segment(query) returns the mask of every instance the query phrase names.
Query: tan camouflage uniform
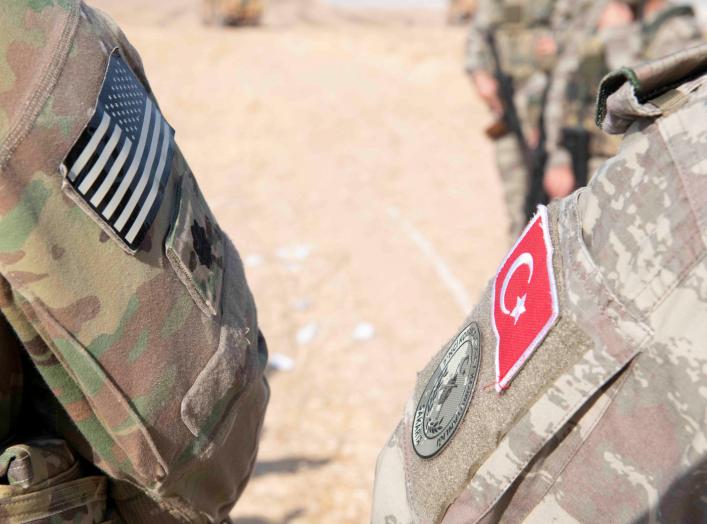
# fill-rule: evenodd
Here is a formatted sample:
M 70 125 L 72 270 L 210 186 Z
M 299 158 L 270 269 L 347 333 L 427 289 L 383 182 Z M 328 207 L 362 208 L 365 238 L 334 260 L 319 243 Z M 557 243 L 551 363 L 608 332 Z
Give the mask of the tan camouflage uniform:
M 450 0 L 448 8 L 447 19 L 450 24 L 463 24 L 469 22 L 475 15 L 477 8 L 477 0 Z
M 587 187 L 549 206 L 560 319 L 502 395 L 493 389 L 495 337 L 491 322 L 489 290 L 469 317 L 480 327 L 480 371 L 468 411 L 447 447 L 431 459 L 420 459 L 412 449 L 411 424 L 417 400 L 444 352 L 439 353 L 421 373 L 414 394 L 396 431 L 378 458 L 372 519 L 373 523 L 575 522 L 705 522 L 707 518 L 707 390 L 704 379 L 707 362 L 707 49 L 706 44 L 633 69 L 620 71 L 604 81 L 599 114 L 605 132 L 626 134 L 618 155 L 606 162 Z
M 550 87 L 545 116 L 547 133 L 548 167 L 567 165 L 571 163 L 569 151 L 561 144 L 561 131 L 565 128 L 581 128 L 590 133 L 590 143 L 588 175 L 592 174 L 602 163 L 617 153 L 620 142 L 617 137 L 604 135 L 594 124 L 594 112 L 598 86 L 602 77 L 612 70 L 624 66 L 658 58 L 682 49 L 698 45 L 703 40 L 692 8 L 667 3 L 664 8 L 627 26 L 598 30 L 597 25 L 600 14 L 609 1 L 601 0 L 596 2 L 591 2 L 581 9 L 573 22 L 572 38 L 561 55 Z
M 265 6 L 265 0 L 202 0 L 203 18 L 205 23 L 210 24 L 233 25 L 256 25 L 260 22 Z
M 0 0 L 0 342 L 0 522 L 98 523 L 222 522 L 246 485 L 254 463 L 263 416 L 269 393 L 263 372 L 268 352 L 257 325 L 256 311 L 237 252 L 219 228 L 203 198 L 192 173 L 177 147 L 163 169 L 169 174 L 159 208 L 141 244 L 132 250 L 88 207 L 68 181 L 66 170 L 60 167 L 94 113 L 109 61 L 119 55 L 148 93 L 146 105 L 155 104 L 138 55 L 111 19 L 75 0 Z
M 554 66 L 554 57 L 538 58 L 534 48 L 540 38 L 550 36 L 558 38 L 558 32 L 552 29 L 562 27 L 562 22 L 556 20 L 554 10 L 555 0 L 530 1 L 526 0 L 480 0 L 477 11 L 468 36 L 466 54 L 466 70 L 469 75 L 482 69 L 492 75 L 494 71 L 492 56 L 485 35 L 494 28 L 503 70 L 514 79 L 515 103 L 524 128 L 526 138 L 538 132 L 539 121 L 542 111 L 542 99 L 548 80 L 548 75 Z M 502 180 L 510 224 L 509 230 L 514 237 L 526 223 L 524 207 L 528 186 L 527 173 L 516 138 L 511 132 L 495 141 L 495 153 L 498 170 Z

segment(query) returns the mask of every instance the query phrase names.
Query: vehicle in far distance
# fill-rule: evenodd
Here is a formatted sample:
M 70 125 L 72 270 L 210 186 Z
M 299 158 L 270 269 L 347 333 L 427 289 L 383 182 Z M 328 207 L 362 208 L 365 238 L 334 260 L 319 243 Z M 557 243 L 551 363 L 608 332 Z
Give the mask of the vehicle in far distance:
M 203 19 L 205 24 L 212 25 L 249 26 L 259 25 L 264 11 L 266 0 L 203 0 Z
M 447 19 L 448 23 L 452 25 L 463 25 L 469 23 L 476 12 L 478 0 L 449 0 Z

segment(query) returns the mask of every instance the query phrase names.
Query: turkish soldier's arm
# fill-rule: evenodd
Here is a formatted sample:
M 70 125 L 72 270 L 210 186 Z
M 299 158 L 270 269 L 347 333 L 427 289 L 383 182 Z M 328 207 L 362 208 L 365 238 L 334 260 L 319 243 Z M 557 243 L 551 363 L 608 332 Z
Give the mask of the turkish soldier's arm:
M 701 369 L 707 364 L 703 327 L 707 319 L 706 281 L 705 192 L 699 190 L 707 175 L 704 149 L 707 45 L 698 50 L 606 80 L 599 112 L 606 130 L 627 133 L 619 154 L 603 165 L 587 187 L 539 212 L 506 257 L 476 308 L 420 374 L 399 426 L 380 454 L 377 463 L 372 522 L 598 522 L 610 513 L 632 522 L 660 516 L 675 521 L 688 514 L 700 520 L 706 515 L 701 477 L 705 458 L 704 391 Z M 666 93 L 657 106 L 640 95 Z M 545 240 L 538 235 L 538 222 L 547 226 Z M 606 497 L 607 485 L 622 497 Z M 457 366 L 461 355 L 470 359 L 465 367 Z M 553 313 L 555 283 L 557 319 Z
M 644 25 L 643 32 L 644 40 L 643 59 L 652 60 L 701 44 L 704 40 L 697 18 L 691 7 L 687 6 L 673 6 L 668 8 L 652 23 Z
M 69 478 L 71 486 L 58 485 L 63 494 L 83 486 L 130 523 L 159 518 L 187 522 L 213 522 L 225 518 L 246 484 L 253 467 L 264 412 L 269 393 L 263 374 L 267 354 L 265 342 L 259 331 L 256 310 L 237 251 L 217 223 L 175 141 L 174 132 L 149 87 L 137 54 L 110 19 L 78 2 L 39 3 L 22 0 L 7 7 L 0 22 L 0 54 L 7 57 L 0 106 L 0 180 L 3 198 L 0 207 L 0 270 L 2 289 L 0 308 L 21 343 L 22 351 L 59 409 L 37 409 L 42 427 L 54 429 L 84 461 L 98 467 L 88 477 Z M 47 448 L 75 470 L 61 446 Z M 39 389 L 24 389 L 24 396 L 40 395 Z M 104 519 L 98 508 L 91 522 Z
M 478 6 L 476 14 L 470 27 L 466 42 L 465 67 L 467 74 L 471 75 L 478 71 L 483 71 L 489 74 L 493 74 L 493 61 L 489 47 L 487 42 L 486 35 L 491 28 L 494 20 L 498 18 L 497 12 L 499 8 L 496 2 L 489 0 L 480 0 Z
M 606 0 L 589 4 L 566 0 L 558 3 L 558 8 L 564 11 L 573 4 L 575 8 L 574 16 L 567 20 L 565 15 L 558 15 L 558 19 L 566 21 L 567 25 L 563 28 L 556 26 L 556 31 L 562 35 L 560 54 L 552 75 L 544 112 L 546 135 L 546 147 L 548 154 L 547 168 L 566 166 L 571 165 L 571 155 L 561 144 L 561 134 L 564 123 L 573 119 L 568 113 L 577 108 L 568 103 L 568 85 L 573 76 L 577 74 L 581 58 L 583 45 L 590 39 L 595 32 L 599 18 L 606 4 Z

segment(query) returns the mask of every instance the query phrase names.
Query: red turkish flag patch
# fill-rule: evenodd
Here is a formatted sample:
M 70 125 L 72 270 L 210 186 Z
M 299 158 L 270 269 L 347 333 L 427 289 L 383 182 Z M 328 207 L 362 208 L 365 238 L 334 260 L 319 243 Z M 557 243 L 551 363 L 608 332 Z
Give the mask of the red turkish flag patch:
M 492 310 L 493 324 L 497 342 L 496 351 L 496 388 L 499 393 L 508 387 L 509 383 L 540 344 L 558 317 L 558 301 L 552 261 L 552 245 L 549 233 L 547 207 L 538 205 L 538 211 L 523 232 L 498 270 L 494 281 Z

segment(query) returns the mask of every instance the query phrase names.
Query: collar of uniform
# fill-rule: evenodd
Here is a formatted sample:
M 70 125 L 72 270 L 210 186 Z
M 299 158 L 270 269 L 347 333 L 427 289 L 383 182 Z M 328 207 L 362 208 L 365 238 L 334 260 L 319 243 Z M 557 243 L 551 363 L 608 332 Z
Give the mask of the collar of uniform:
M 630 124 L 638 118 L 654 117 L 661 114 L 660 109 L 644 103 L 684 83 L 707 72 L 707 43 L 692 48 L 683 50 L 658 60 L 643 63 L 630 68 L 624 67 L 607 75 L 601 82 L 597 101 L 596 124 L 606 132 L 612 134 L 620 134 L 626 131 Z

